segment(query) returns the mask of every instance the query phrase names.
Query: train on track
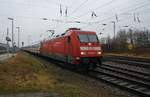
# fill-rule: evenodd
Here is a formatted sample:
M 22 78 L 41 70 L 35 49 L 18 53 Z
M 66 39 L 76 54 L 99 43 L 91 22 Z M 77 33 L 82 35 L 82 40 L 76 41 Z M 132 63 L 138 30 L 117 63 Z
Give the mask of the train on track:
M 97 65 L 101 65 L 102 53 L 102 49 L 100 43 L 96 34 L 96 32 L 90 31 L 83 31 L 77 28 L 69 28 L 66 32 L 61 35 L 61 36 L 53 38 L 53 39 L 46 40 L 41 42 L 40 45 L 39 51 L 40 55 L 52 58 L 53 59 L 60 61 L 65 63 L 65 65 L 69 65 L 78 69 L 84 69 L 88 70 L 89 69 L 93 69 L 97 67 Z

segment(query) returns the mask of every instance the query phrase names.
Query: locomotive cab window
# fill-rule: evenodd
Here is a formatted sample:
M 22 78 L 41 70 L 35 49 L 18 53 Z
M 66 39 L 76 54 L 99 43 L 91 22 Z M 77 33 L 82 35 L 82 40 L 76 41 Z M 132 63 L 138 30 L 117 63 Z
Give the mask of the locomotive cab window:
M 87 34 L 79 34 L 78 37 L 79 41 L 82 42 L 89 42 L 89 40 Z
M 78 37 L 79 41 L 82 42 L 98 42 L 98 39 L 96 35 L 94 34 L 79 34 Z
M 89 41 L 92 42 L 98 42 L 98 39 L 96 35 L 94 34 L 88 34 Z

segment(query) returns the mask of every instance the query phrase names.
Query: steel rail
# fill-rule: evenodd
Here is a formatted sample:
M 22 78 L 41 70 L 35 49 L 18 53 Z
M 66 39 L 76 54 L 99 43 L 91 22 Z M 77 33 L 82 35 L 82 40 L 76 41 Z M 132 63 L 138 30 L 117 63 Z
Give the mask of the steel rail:
M 129 72 L 122 71 L 118 69 L 111 68 L 106 66 L 101 66 L 103 67 L 97 69 L 100 69 L 105 70 L 116 73 L 117 74 L 122 74 L 120 75 L 127 77 L 131 77 L 129 78 L 133 80 L 134 78 L 134 81 L 140 82 L 144 84 L 148 84 L 146 85 L 150 87 L 150 79 L 149 78 L 139 77 L 139 76 L 132 73 L 127 73 Z
M 125 60 L 117 59 L 111 58 L 113 59 L 107 59 L 107 61 L 110 61 L 119 63 L 127 65 L 136 66 L 146 68 L 150 68 L 150 63 L 144 63 L 132 61 Z
M 134 57 L 124 56 L 110 55 L 105 55 L 104 58 L 109 59 L 119 59 L 133 61 L 142 62 L 146 63 L 150 63 L 150 59 L 146 58 L 142 58 Z
M 149 88 L 146 84 L 140 83 L 132 80 L 126 79 L 128 78 L 118 77 L 118 76 L 107 73 L 106 73 L 99 71 L 90 71 L 88 75 L 93 78 L 100 80 L 102 80 L 108 83 L 112 84 L 116 86 L 119 86 L 121 88 L 127 89 L 127 90 L 131 92 L 131 91 L 135 93 L 144 97 L 150 97 L 150 86 Z M 94 74 L 91 74 L 92 73 Z
M 150 73 L 144 73 L 140 71 L 136 71 L 134 70 L 128 69 L 121 67 L 110 65 L 112 64 L 103 63 L 102 66 L 105 66 L 116 69 L 128 72 L 132 72 L 130 73 L 141 75 L 146 77 L 144 78 L 146 78 L 150 77 Z M 98 67 L 100 67 L 99 65 Z

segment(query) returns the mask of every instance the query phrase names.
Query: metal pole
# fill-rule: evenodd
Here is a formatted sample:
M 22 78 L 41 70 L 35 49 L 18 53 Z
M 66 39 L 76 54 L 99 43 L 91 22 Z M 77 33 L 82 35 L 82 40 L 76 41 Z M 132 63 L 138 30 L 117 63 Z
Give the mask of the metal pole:
M 7 39 L 7 51 L 9 57 L 9 41 Z M 7 38 L 9 34 L 9 29 L 7 27 Z
M 115 21 L 112 21 L 114 30 L 114 40 L 115 38 L 116 29 L 116 25 Z
M 149 42 L 149 37 L 148 34 L 149 36 L 148 31 L 146 28 L 146 27 L 144 27 L 144 33 L 146 33 L 147 38 L 147 42 Z
M 14 50 L 15 52 L 14 45 L 14 19 L 12 18 L 7 18 L 12 21 L 12 53 L 14 57 Z
M 14 48 L 14 22 L 12 18 L 12 43 L 13 55 L 14 56 L 15 49 Z
M 112 24 L 113 22 L 113 28 L 114 32 L 113 30 L 114 34 L 114 39 L 115 39 L 116 27 L 116 25 L 115 21 L 111 21 Z
M 116 23 L 114 21 L 114 36 L 115 38 L 116 30 Z
M 146 30 L 147 37 L 147 41 L 149 44 L 149 32 L 150 31 Z
M 18 30 L 18 47 L 19 49 L 20 37 L 20 27 L 16 27 Z
M 144 26 L 144 34 L 146 32 L 146 28 Z

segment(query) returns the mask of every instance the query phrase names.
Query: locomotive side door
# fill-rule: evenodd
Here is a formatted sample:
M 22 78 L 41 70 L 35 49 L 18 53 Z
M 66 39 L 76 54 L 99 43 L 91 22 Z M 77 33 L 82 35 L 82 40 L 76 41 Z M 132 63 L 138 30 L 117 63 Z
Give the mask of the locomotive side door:
M 67 55 L 66 56 L 66 62 L 71 63 L 73 61 L 72 52 L 72 41 L 70 36 L 67 37 L 66 50 L 65 48 L 66 52 Z

